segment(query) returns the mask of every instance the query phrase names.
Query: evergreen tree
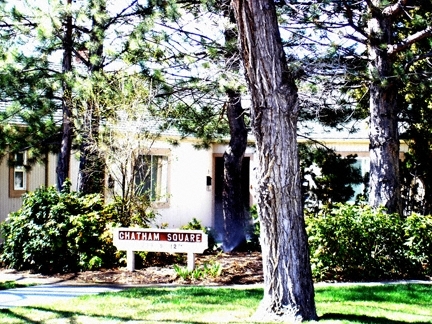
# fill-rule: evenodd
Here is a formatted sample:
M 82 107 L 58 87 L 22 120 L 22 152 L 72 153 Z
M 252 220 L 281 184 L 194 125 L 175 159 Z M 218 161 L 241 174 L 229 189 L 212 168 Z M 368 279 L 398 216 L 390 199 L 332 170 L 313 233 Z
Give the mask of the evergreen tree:
M 224 177 L 221 201 L 224 222 L 223 245 L 225 251 L 230 251 L 246 241 L 246 232 L 248 213 L 244 200 L 241 180 L 243 159 L 247 144 L 247 134 L 246 113 L 242 106 L 241 94 L 244 87 L 239 76 L 239 56 L 237 50 L 237 41 L 234 18 L 228 0 L 214 2 L 200 3 L 192 1 L 182 1 L 179 9 L 183 12 L 182 17 L 166 22 L 163 26 L 172 32 L 171 37 L 165 39 L 163 44 L 164 52 L 160 54 L 159 62 L 167 61 L 168 68 L 161 68 L 157 82 L 165 82 L 166 86 L 160 96 L 168 99 L 170 114 L 169 123 L 186 136 L 193 135 L 201 139 L 200 147 L 204 148 L 228 135 L 230 136 L 228 148 L 224 154 Z M 197 20 L 207 18 L 220 32 L 210 33 L 208 24 L 203 27 Z M 185 39 L 185 50 L 179 47 L 175 39 Z M 167 109 L 154 110 L 154 114 L 166 114 Z M 184 70 L 191 71 L 185 75 Z
M 38 16 L 30 13 L 25 14 L 15 7 L 6 2 L 2 2 L 1 9 L 0 49 L 1 53 L 0 100 L 2 104 L 0 111 L 0 156 L 27 150 L 27 161 L 28 167 L 38 161 L 45 160 L 47 152 L 58 150 L 58 142 L 59 132 L 57 111 L 60 105 L 57 95 L 57 90 L 62 84 L 57 69 L 50 64 L 49 56 L 52 52 L 50 48 L 41 48 L 34 40 L 38 37 L 43 40 L 43 30 L 39 29 Z
M 426 58 L 430 48 L 426 47 L 419 48 L 415 46 L 432 36 L 432 30 L 430 26 L 431 1 L 410 1 L 406 0 L 390 1 L 372 0 L 374 1 L 356 2 L 345 1 L 323 2 L 318 1 L 309 3 L 308 15 L 304 18 L 333 43 L 337 43 L 341 35 L 349 42 L 363 45 L 349 55 L 344 60 L 357 68 L 350 71 L 349 79 L 352 93 L 356 94 L 358 98 L 368 97 L 370 124 L 370 183 L 369 202 L 371 206 L 377 207 L 381 205 L 391 212 L 401 212 L 399 168 L 399 141 L 398 122 L 402 108 L 398 101 L 403 83 L 409 73 L 402 68 L 414 59 L 416 61 Z M 334 47 L 336 54 L 340 48 L 346 52 L 346 45 L 341 42 Z M 294 3 L 305 6 L 303 2 L 299 1 Z M 365 70 L 357 69 L 362 66 L 366 66 Z M 354 82 L 358 82 L 355 89 L 353 89 Z
M 62 136 L 57 167 L 57 187 L 60 192 L 63 186 L 63 185 L 68 178 L 69 174 L 73 140 L 73 120 L 72 112 L 73 108 L 72 97 L 72 86 L 65 77 L 62 82 L 62 93 L 63 97 L 62 104 Z M 73 70 L 72 62 L 73 56 L 73 19 L 71 11 L 72 0 L 67 0 L 65 7 L 66 9 L 64 18 L 64 31 L 62 41 L 63 54 L 62 67 L 62 74 L 65 76 L 71 75 Z
M 92 92 L 98 92 L 97 87 L 113 74 L 128 67 L 128 53 L 138 49 L 130 36 L 142 32 L 141 37 L 150 34 L 149 39 L 154 36 L 150 31 L 154 17 L 159 7 L 151 2 L 144 6 L 133 0 L 120 7 L 112 2 L 102 1 L 84 1 L 74 2 L 66 1 L 46 4 L 21 2 L 10 5 L 10 11 L 5 11 L 3 17 L 5 27 L 2 39 L 5 51 L 2 78 L 2 102 L 14 102 L 2 114 L 2 130 L 7 134 L 2 144 L 2 149 L 14 150 L 31 149 L 31 161 L 41 156 L 48 148 L 60 153 L 57 171 L 59 189 L 69 174 L 69 161 L 73 145 L 80 146 L 81 155 L 80 172 L 80 188 L 83 193 L 101 192 L 104 178 L 104 166 L 97 153 L 97 145 L 100 122 L 108 112 L 96 102 L 90 101 L 85 103 L 77 94 L 83 94 L 82 88 L 94 88 Z M 137 31 L 141 26 L 148 24 L 147 29 Z M 62 66 L 60 62 L 59 53 L 63 54 Z

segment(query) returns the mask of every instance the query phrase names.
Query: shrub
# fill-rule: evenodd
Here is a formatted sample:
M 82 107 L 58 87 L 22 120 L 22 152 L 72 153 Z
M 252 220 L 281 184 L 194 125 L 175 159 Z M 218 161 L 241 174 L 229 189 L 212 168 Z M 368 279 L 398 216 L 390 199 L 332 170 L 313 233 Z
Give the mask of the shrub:
M 414 214 L 406 218 L 401 218 L 395 214 L 388 214 L 382 209 L 374 210 L 367 206 L 340 205 L 330 209 L 325 209 L 316 217 L 306 217 L 306 221 L 311 255 L 311 262 L 314 278 L 318 280 L 375 280 L 399 278 L 423 278 L 432 274 L 431 264 L 432 252 L 432 216 L 425 216 Z
M 398 215 L 386 213 L 383 209 L 374 210 L 367 206 L 347 205 L 341 204 L 334 208 L 324 210 L 316 217 L 307 217 L 306 220 L 309 239 L 312 269 L 314 277 L 319 280 L 337 279 L 350 280 L 375 280 L 405 277 L 413 273 L 413 266 L 410 258 L 406 252 L 404 222 Z
M 248 237 L 247 241 L 248 247 L 251 251 L 261 251 L 260 238 L 260 224 L 258 212 L 257 207 L 258 206 L 254 205 L 250 208 L 251 221 L 250 228 L 249 226 L 248 233 Z
M 63 191 L 59 193 L 54 187 L 40 188 L 24 196 L 22 208 L 16 212 L 10 214 L 7 220 L 0 225 L 0 230 L 3 238 L 1 261 L 7 266 L 20 270 L 30 270 L 45 273 L 66 272 L 95 269 L 114 261 L 114 248 L 112 244 L 112 239 L 107 227 L 107 220 L 113 216 L 105 213 L 103 201 L 99 195 L 90 195 L 82 196 L 75 192 L 70 192 L 70 186 L 66 185 Z
M 414 273 L 420 276 L 431 276 L 432 274 L 432 217 L 431 215 L 425 216 L 417 214 L 413 214 L 407 218 L 404 223 L 405 241 L 404 247 L 410 260 L 414 266 L 414 269 L 418 272 Z
M 208 228 L 204 227 L 200 221 L 195 218 L 194 218 L 187 224 L 182 226 L 180 229 L 187 230 L 200 230 L 207 234 L 208 236 L 208 247 L 207 252 L 211 252 L 215 250 L 217 246 L 214 235 L 213 234 L 210 228 Z
M 112 201 L 107 208 L 109 208 L 114 216 L 115 216 L 113 220 L 121 227 L 128 227 L 136 225 L 143 228 L 148 228 L 153 220 L 158 216 L 151 207 L 151 203 L 145 195 L 140 196 L 133 196 L 125 198 L 122 198 L 118 196 L 114 196 Z

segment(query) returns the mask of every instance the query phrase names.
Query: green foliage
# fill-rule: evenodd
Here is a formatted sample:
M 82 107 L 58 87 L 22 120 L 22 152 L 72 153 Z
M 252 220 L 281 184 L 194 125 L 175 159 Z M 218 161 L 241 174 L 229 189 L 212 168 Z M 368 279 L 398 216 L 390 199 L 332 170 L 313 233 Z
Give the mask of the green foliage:
M 0 282 L 0 290 L 5 290 L 18 288 L 22 288 L 30 286 L 32 286 L 32 284 L 24 284 L 18 283 L 15 281 L 3 281 L 5 282 Z
M 110 209 L 113 214 L 117 215 L 115 220 L 117 224 L 123 227 L 128 227 L 134 225 L 138 225 L 139 227 L 148 228 L 151 221 L 155 219 L 156 215 L 157 215 L 153 208 L 151 208 L 151 203 L 146 195 L 131 195 L 126 197 L 115 196 L 113 200 L 106 208 Z
M 180 229 L 189 230 L 200 230 L 207 234 L 208 236 L 208 249 L 205 251 L 213 251 L 215 250 L 217 246 L 215 238 L 210 228 L 204 227 L 200 221 L 194 217 L 188 224 L 182 226 Z
M 0 229 L 5 241 L 2 246 L 1 260 L 6 266 L 20 270 L 30 270 L 45 273 L 67 272 L 94 269 L 106 265 L 110 265 L 113 260 L 114 251 L 106 222 L 113 216 L 105 213 L 103 201 L 99 195 L 80 196 L 77 192 L 69 192 L 69 185 L 61 193 L 57 192 L 54 187 L 41 188 L 25 195 L 22 208 L 16 212 L 10 214 L 7 220 L 0 225 Z
M 299 155 L 302 174 L 303 192 L 303 197 L 305 208 L 318 212 L 319 207 L 323 205 L 331 205 L 332 203 L 345 202 L 349 201 L 353 197 L 354 191 L 351 185 L 357 185 L 362 183 L 363 179 L 359 168 L 355 167 L 356 159 L 356 155 L 350 155 L 343 157 L 332 150 L 323 146 L 318 146 L 308 143 L 299 145 Z
M 412 214 L 411 216 L 407 217 L 404 223 L 405 237 L 406 240 L 405 245 L 409 257 L 415 266 L 420 269 L 419 272 L 425 275 L 429 275 L 432 274 L 432 215 L 423 216 L 418 214 Z
M 188 270 L 187 267 L 183 267 L 176 264 L 173 267 L 177 275 L 184 280 L 187 280 L 189 277 L 192 271 Z
M 205 232 L 206 234 L 208 231 L 208 229 L 203 226 L 201 222 L 196 218 L 194 217 L 190 222 L 185 225 L 184 225 L 179 229 L 190 230 L 201 230 Z
M 201 265 L 192 270 L 188 270 L 187 267 L 183 267 L 176 264 L 173 266 L 176 273 L 179 277 L 186 281 L 193 280 L 203 280 L 208 277 L 217 278 L 222 274 L 223 269 L 220 263 L 213 260 L 208 261 L 210 262 L 205 262 Z
M 255 251 L 259 251 L 261 250 L 260 241 L 260 224 L 258 212 L 257 207 L 257 205 L 253 205 L 250 209 L 250 214 L 252 221 L 247 241 L 248 247 L 251 250 Z
M 332 208 L 325 209 L 316 217 L 306 217 L 306 221 L 309 238 L 310 251 L 313 276 L 318 280 L 376 280 L 412 277 L 417 278 L 431 274 L 430 260 L 432 241 L 432 218 L 428 216 L 411 215 L 406 221 L 395 214 L 388 214 L 383 209 L 374 210 L 367 206 L 349 205 L 340 204 Z

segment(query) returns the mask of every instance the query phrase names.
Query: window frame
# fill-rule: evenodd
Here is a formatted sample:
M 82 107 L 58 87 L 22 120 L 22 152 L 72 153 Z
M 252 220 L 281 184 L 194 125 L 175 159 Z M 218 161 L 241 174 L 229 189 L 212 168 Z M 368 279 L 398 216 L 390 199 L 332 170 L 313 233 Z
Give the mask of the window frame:
M 26 165 L 27 157 L 26 152 L 21 152 L 11 155 L 11 164 L 9 168 L 9 198 L 19 198 L 28 191 L 29 181 L 29 174 L 26 169 Z M 22 173 L 22 178 L 23 186 L 19 188 L 16 187 L 16 177 L 17 173 Z M 18 154 L 22 154 L 22 164 L 17 164 L 18 158 Z
M 157 173 L 161 172 L 161 180 L 163 184 L 162 194 L 155 198 L 156 199 L 151 198 L 151 204 L 156 208 L 164 208 L 169 207 L 170 199 L 170 149 L 152 149 L 147 152 L 140 152 L 137 156 L 137 161 L 144 157 L 151 157 L 151 161 L 155 157 L 160 157 L 164 158 L 164 159 L 161 171 L 157 166 Z M 152 177 L 154 173 L 154 167 L 151 167 L 150 177 Z M 139 185 L 137 182 L 138 174 L 135 174 L 135 186 Z M 151 189 L 152 195 L 154 190 L 152 187 Z M 159 179 L 155 181 L 159 184 Z M 150 183 L 153 183 L 153 180 L 150 180 Z

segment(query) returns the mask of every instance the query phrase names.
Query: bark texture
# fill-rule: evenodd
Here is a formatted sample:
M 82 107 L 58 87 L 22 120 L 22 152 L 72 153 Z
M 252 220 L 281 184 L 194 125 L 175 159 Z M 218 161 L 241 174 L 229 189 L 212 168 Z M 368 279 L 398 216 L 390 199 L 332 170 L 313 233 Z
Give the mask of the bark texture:
M 247 131 L 243 116 L 243 110 L 241 104 L 241 95 L 237 92 L 228 90 L 227 94 L 229 98 L 227 109 L 227 113 L 230 129 L 230 142 L 228 147 L 224 154 L 224 179 L 222 199 L 223 204 L 224 224 L 224 237 L 223 248 L 228 253 L 246 241 L 246 226 L 248 212 L 244 203 L 242 185 L 242 169 L 243 159 L 247 144 Z
M 244 155 L 247 145 L 247 137 L 248 133 L 244 118 L 244 112 L 241 102 L 241 93 L 235 89 L 228 89 L 226 93 L 228 100 L 226 107 L 226 113 L 229 124 L 230 134 L 230 141 L 227 149 L 224 153 L 224 177 L 222 197 L 222 201 L 224 221 L 224 228 L 223 251 L 229 252 L 242 246 L 246 241 L 246 227 L 249 214 L 244 202 L 242 183 L 242 168 Z M 229 45 L 237 43 L 237 34 L 233 27 L 228 27 L 225 31 L 225 42 L 227 45 L 226 55 L 227 69 L 229 69 L 234 73 L 239 72 L 241 63 L 238 56 L 238 50 Z M 235 24 L 235 19 L 233 11 L 229 7 L 229 0 L 224 3 L 226 9 L 223 15 L 228 18 L 231 23 Z
M 376 6 L 370 6 L 371 16 L 368 27 L 368 36 L 369 70 L 371 74 L 370 93 L 370 181 L 369 204 L 374 207 L 385 206 L 389 212 L 400 212 L 399 151 L 399 139 L 397 125 L 397 84 L 393 69 L 393 56 L 386 50 L 392 42 L 392 15 L 386 15 L 379 9 L 381 0 L 371 1 Z
M 259 161 L 257 202 L 261 225 L 261 237 L 264 277 L 264 297 L 256 316 L 266 320 L 274 319 L 292 321 L 317 319 L 314 298 L 314 290 L 309 259 L 309 253 L 302 206 L 297 141 L 298 96 L 294 78 L 288 68 L 279 32 L 274 2 L 270 0 L 232 0 L 232 5 L 235 11 L 242 57 L 249 85 L 252 102 L 251 114 L 252 120 L 252 127 L 256 140 Z
M 71 151 L 73 135 L 72 120 L 72 109 L 71 94 L 72 92 L 66 80 L 63 80 L 63 93 L 62 110 L 63 114 L 62 131 L 62 138 L 56 173 L 57 173 L 57 190 L 61 190 L 65 181 L 69 175 Z M 64 75 L 72 71 L 72 49 L 73 45 L 72 34 L 73 27 L 72 24 L 72 17 L 69 13 L 66 18 L 64 39 L 63 40 L 63 45 L 64 53 L 63 51 L 62 71 Z M 66 5 L 70 6 L 72 4 L 72 0 L 68 0 Z

